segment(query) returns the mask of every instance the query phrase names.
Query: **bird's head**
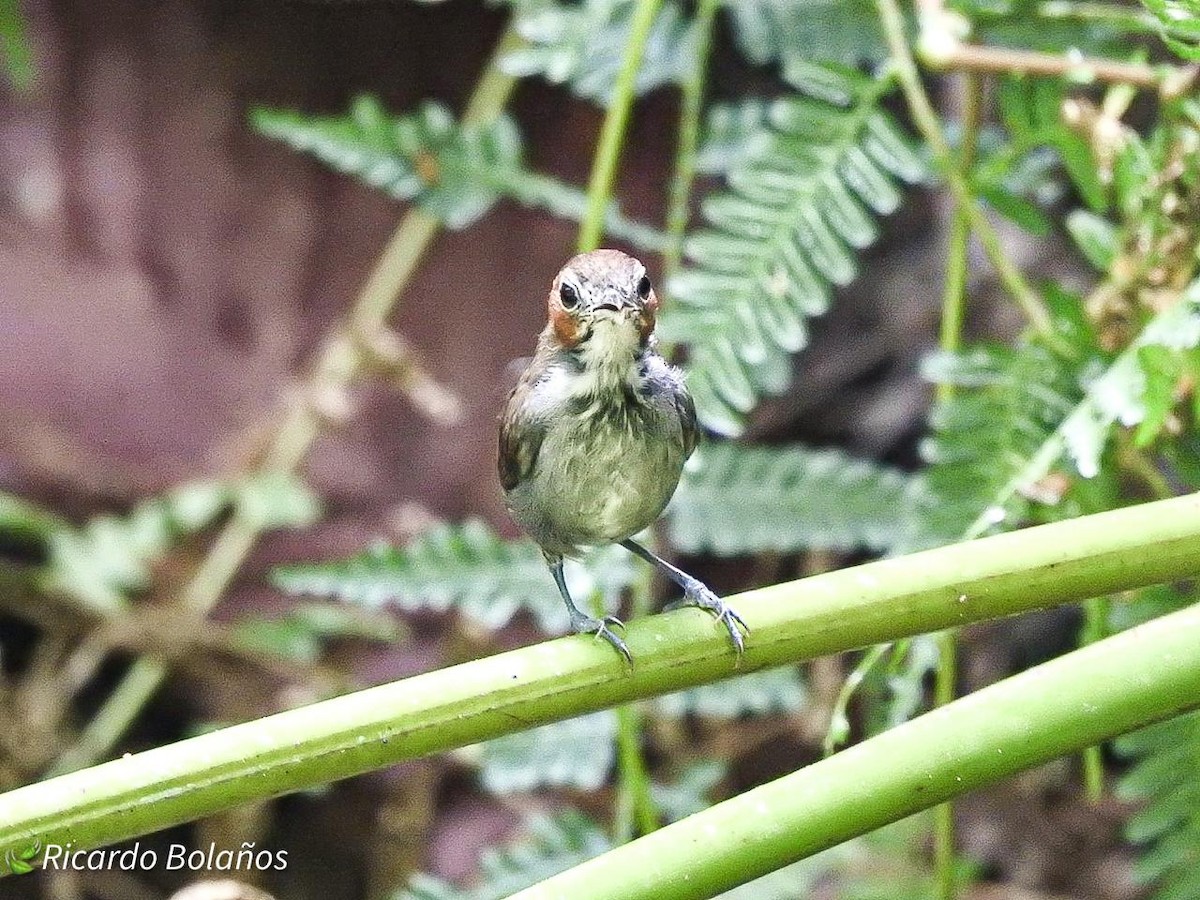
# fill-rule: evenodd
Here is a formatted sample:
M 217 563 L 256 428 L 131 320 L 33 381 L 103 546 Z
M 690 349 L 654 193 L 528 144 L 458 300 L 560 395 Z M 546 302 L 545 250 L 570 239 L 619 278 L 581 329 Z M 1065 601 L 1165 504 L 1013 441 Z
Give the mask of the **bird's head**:
M 554 279 L 548 298 L 549 325 L 557 342 L 567 349 L 579 348 L 599 357 L 615 356 L 627 350 L 631 353 L 644 346 L 652 334 L 659 303 L 643 263 L 617 250 L 601 249 L 578 255 L 569 260 Z

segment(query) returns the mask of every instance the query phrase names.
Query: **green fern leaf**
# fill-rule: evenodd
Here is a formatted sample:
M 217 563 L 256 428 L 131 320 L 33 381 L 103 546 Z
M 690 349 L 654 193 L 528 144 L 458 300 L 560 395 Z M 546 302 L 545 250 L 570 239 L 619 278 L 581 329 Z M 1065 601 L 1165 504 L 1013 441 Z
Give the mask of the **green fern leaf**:
M 569 625 L 566 610 L 538 548 L 529 540 L 504 541 L 477 519 L 458 525 L 441 525 L 427 531 L 402 549 L 381 545 L 342 562 L 278 567 L 272 574 L 273 584 L 288 593 L 326 597 L 372 606 L 393 604 L 402 609 L 457 609 L 490 630 L 504 626 L 519 609 L 529 610 L 546 633 L 560 633 Z M 574 598 L 585 598 L 598 589 L 611 598 L 631 577 L 629 554 L 619 548 L 608 548 L 590 555 L 587 567 L 567 563 L 567 582 Z
M 660 714 L 672 717 L 691 715 L 710 718 L 733 719 L 746 715 L 761 716 L 791 712 L 802 707 L 807 699 L 807 691 L 798 671 L 792 667 L 783 667 L 743 675 L 715 685 L 706 685 L 662 696 L 655 701 L 655 707 Z
M 882 63 L 887 57 L 887 50 L 874 6 L 865 0 L 738 0 L 726 4 L 739 50 L 750 61 L 758 65 L 781 64 L 784 78 L 790 81 L 814 63 L 835 63 L 851 67 L 864 63 Z
M 500 900 L 611 849 L 611 842 L 597 825 L 577 810 L 567 809 L 552 815 L 534 817 L 527 822 L 522 835 L 504 846 L 486 851 L 482 858 L 476 885 L 471 888 L 458 888 L 427 873 L 413 876 L 406 888 L 393 895 L 393 900 Z
M 702 446 L 697 464 L 689 466 L 666 515 L 672 545 L 686 553 L 711 551 L 719 555 L 749 554 L 767 551 L 794 552 L 803 549 L 846 551 L 858 549 L 885 550 L 892 546 L 912 524 L 908 521 L 916 480 L 900 472 L 832 450 L 814 450 L 802 447 L 748 447 L 722 442 Z
M 1133 761 L 1118 783 L 1117 794 L 1122 798 L 1141 802 L 1143 807 L 1127 821 L 1126 838 L 1142 847 L 1133 871 L 1141 883 L 1153 886 L 1152 900 L 1178 900 L 1198 896 L 1200 864 L 1200 713 L 1189 713 L 1119 738 L 1113 745 L 1118 754 Z M 1140 591 L 1132 601 L 1114 605 L 1111 621 L 1114 628 L 1125 628 L 1183 607 L 1197 599 L 1165 585 Z
M 697 152 L 696 167 L 700 174 L 721 175 L 736 167 L 761 148 L 768 138 L 768 101 L 756 98 L 734 103 L 714 103 L 707 110 L 704 134 Z
M 612 709 L 599 712 L 500 737 L 481 745 L 480 777 L 483 785 L 490 792 L 501 795 L 544 787 L 567 787 L 593 791 L 602 786 L 613 764 L 615 756 L 616 714 Z
M 145 500 L 124 516 L 106 514 L 95 517 L 78 529 L 65 527 L 50 533 L 48 540 L 48 559 L 43 578 L 46 589 L 65 592 L 98 612 L 107 613 L 122 609 L 128 604 L 127 595 L 147 588 L 150 584 L 152 564 L 161 557 L 183 536 L 204 528 L 232 503 L 237 503 L 244 489 L 254 493 L 258 482 L 246 482 L 241 486 L 224 485 L 214 482 L 196 482 L 184 485 L 164 496 Z
M 630 38 L 635 0 L 595 0 L 574 5 L 551 0 L 509 0 L 515 14 L 514 25 L 528 46 L 504 55 L 499 68 L 516 77 L 539 75 L 554 84 L 567 84 L 575 94 L 607 106 Z M 683 80 L 694 64 L 694 35 L 691 23 L 684 17 L 678 4 L 669 0 L 661 6 L 652 24 L 635 83 L 636 94 L 646 93 L 665 84 Z
M 417 112 L 402 116 L 389 116 L 374 97 L 359 97 L 346 116 L 321 116 L 262 108 L 252 111 L 251 122 L 258 131 L 401 200 L 412 200 L 453 230 L 467 227 L 490 210 L 503 197 L 578 221 L 588 206 L 584 192 L 522 167 L 522 138 L 512 118 L 502 115 L 486 126 L 458 124 L 445 108 L 435 103 L 424 103 Z M 605 223 L 608 234 L 647 249 L 660 250 L 665 240 L 654 230 L 625 219 L 614 202 L 607 211 Z
M 877 107 L 891 83 L 855 77 L 853 102 L 845 108 L 802 96 L 778 100 L 769 107 L 770 129 L 763 131 L 754 152 L 728 174 L 729 190 L 706 198 L 702 209 L 710 226 L 688 237 L 687 254 L 696 264 L 672 279 L 667 289 L 674 300 L 663 313 L 661 331 L 666 339 L 688 345 L 689 381 L 703 424 L 724 435 L 740 432 L 743 418 L 762 393 L 778 393 L 786 387 L 790 372 L 788 355 L 804 347 L 808 337 L 806 319 L 827 310 L 833 285 L 847 284 L 857 272 L 856 253 L 877 237 L 875 216 L 892 212 L 900 202 L 899 182 L 919 180 L 926 170 L 888 115 Z
M 521 140 L 513 121 L 503 115 L 487 126 L 459 126 L 445 107 L 427 102 L 414 115 L 389 117 L 374 97 L 358 97 L 347 116 L 313 116 L 281 110 L 256 109 L 250 118 L 257 131 L 313 156 L 341 172 L 353 175 L 401 200 L 412 199 L 451 228 L 463 228 L 484 214 L 502 196 L 502 173 L 513 174 L 520 166 Z

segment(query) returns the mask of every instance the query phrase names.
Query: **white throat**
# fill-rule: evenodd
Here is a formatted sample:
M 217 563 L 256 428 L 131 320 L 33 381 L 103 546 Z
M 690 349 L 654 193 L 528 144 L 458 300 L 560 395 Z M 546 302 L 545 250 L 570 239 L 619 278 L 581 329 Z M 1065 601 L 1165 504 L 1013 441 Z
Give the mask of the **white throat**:
M 635 323 L 629 320 L 600 316 L 593 322 L 590 337 L 581 345 L 580 354 L 583 370 L 578 377 L 588 385 L 578 393 L 615 388 L 619 389 L 622 383 L 636 384 L 639 378 L 637 370 L 637 359 L 640 350 L 641 338 Z

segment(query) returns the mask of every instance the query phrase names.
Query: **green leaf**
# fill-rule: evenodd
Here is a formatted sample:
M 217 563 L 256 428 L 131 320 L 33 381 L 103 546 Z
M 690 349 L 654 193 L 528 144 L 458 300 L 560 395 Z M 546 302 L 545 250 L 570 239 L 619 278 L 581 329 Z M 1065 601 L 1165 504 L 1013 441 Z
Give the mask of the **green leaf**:
M 20 0 L 0 0 L 0 55 L 9 80 L 18 91 L 24 92 L 29 90 L 32 86 L 35 74 L 33 51 L 30 43 L 26 21 L 21 8 Z
M 545 787 L 566 787 L 589 791 L 595 790 L 603 785 L 615 759 L 616 714 L 612 709 L 511 734 L 482 744 L 480 776 L 483 786 L 492 793 L 502 795 Z
M 99 515 L 80 529 L 64 528 L 49 535 L 48 558 L 44 579 L 47 589 L 65 592 L 100 614 L 108 614 L 125 608 L 128 594 L 146 589 L 151 581 L 151 567 L 183 536 L 207 527 L 226 506 L 233 495 L 231 489 L 209 482 L 182 485 L 163 497 L 144 500 L 125 516 Z
M 860 549 L 885 550 L 908 528 L 914 479 L 898 471 L 833 450 L 814 450 L 802 447 L 747 447 L 725 442 L 703 444 L 695 462 L 690 464 L 667 512 L 671 544 L 686 553 L 713 552 L 719 555 L 753 554 L 766 551 L 793 552 L 803 549 L 846 551 Z
M 327 640 L 337 638 L 355 638 L 389 642 L 399 640 L 403 634 L 401 626 L 390 617 L 369 615 L 351 607 L 321 604 L 302 604 L 291 609 L 283 616 L 274 619 L 252 618 L 234 624 L 232 637 L 235 645 L 248 652 L 269 654 L 301 662 L 312 663 L 319 659 Z
M 55 534 L 70 528 L 70 524 L 51 511 L 36 503 L 8 493 L 0 492 L 0 540 L 26 546 L 34 552 L 40 551 Z
M 978 194 L 999 214 L 1034 236 L 1042 237 L 1048 235 L 1051 229 L 1050 219 L 1033 203 L 998 184 L 978 186 Z
M 1075 210 L 1067 215 L 1065 222 L 1068 233 L 1089 263 L 1100 272 L 1107 272 L 1115 259 L 1118 248 L 1118 236 L 1116 227 L 1105 218 L 1085 210 Z
M 284 472 L 266 472 L 247 478 L 234 487 L 237 513 L 244 520 L 262 530 L 303 527 L 314 523 L 320 517 L 320 504 L 314 493 L 297 477 Z M 197 497 L 188 497 L 190 511 L 200 504 Z
M 282 141 L 296 150 L 310 154 L 339 171 L 353 175 L 398 199 L 414 200 L 450 228 L 464 228 L 488 211 L 501 195 L 503 175 L 511 176 L 520 166 L 521 141 L 513 120 L 503 115 L 486 126 L 460 126 L 443 106 L 427 102 L 414 114 L 394 118 L 386 114 L 376 98 L 365 96 L 356 99 L 348 116 L 316 116 L 261 108 L 252 112 L 251 123 L 262 134 Z
M 567 84 L 575 94 L 607 106 L 628 45 L 636 3 L 631 0 L 608 0 L 576 4 L 561 3 L 556 0 L 509 0 L 515 14 L 514 26 L 527 45 L 502 57 L 500 70 L 519 77 L 540 76 L 553 84 Z M 650 30 L 635 84 L 635 92 L 640 95 L 668 83 L 682 81 L 693 68 L 695 42 L 692 25 L 683 15 L 678 4 L 669 0 L 660 6 Z
M 1157 18 L 1160 36 L 1168 47 L 1181 58 L 1191 62 L 1200 62 L 1200 4 L 1193 0 L 1142 0 L 1144 6 Z
M 404 609 L 455 609 L 489 629 L 501 628 L 522 608 L 531 612 L 544 632 L 561 633 L 568 625 L 567 613 L 539 549 L 530 540 L 503 541 L 479 520 L 470 520 L 461 525 L 437 525 L 401 549 L 380 545 L 347 560 L 320 564 L 286 566 L 273 570 L 272 581 L 278 588 L 293 594 L 328 597 L 373 607 L 389 604 Z M 611 598 L 630 579 L 632 571 L 629 553 L 615 547 L 592 553 L 585 567 L 568 563 L 565 570 L 570 591 L 581 602 L 598 589 Z
M 1120 738 L 1113 745 L 1117 753 L 1133 762 L 1118 781 L 1117 796 L 1139 802 L 1141 808 L 1126 823 L 1126 836 L 1131 842 L 1143 845 L 1134 870 L 1139 882 L 1154 885 L 1153 900 L 1195 897 L 1197 862 L 1200 857 L 1200 713 L 1189 713 Z M 1128 627 L 1187 606 L 1197 599 L 1165 585 L 1138 592 L 1132 602 L 1114 607 L 1113 626 Z
M 879 103 L 891 83 L 854 77 L 855 100 L 847 109 L 806 97 L 781 98 L 769 106 L 769 127 L 751 140 L 753 148 L 727 175 L 729 189 L 706 198 L 702 209 L 709 226 L 689 236 L 685 252 L 695 263 L 670 281 L 668 290 L 673 300 L 662 316 L 660 330 L 665 339 L 688 345 L 688 379 L 702 424 L 725 435 L 740 432 L 744 416 L 763 393 L 778 393 L 786 387 L 790 368 L 788 356 L 808 343 L 807 318 L 827 310 L 833 286 L 848 283 L 857 272 L 856 253 L 877 238 L 876 216 L 893 211 L 901 201 L 898 182 L 919 180 L 925 171 L 921 161 Z
M 790 712 L 802 707 L 807 699 L 807 691 L 798 671 L 792 666 L 746 674 L 718 684 L 702 686 L 660 697 L 654 702 L 659 714 L 672 717 L 691 715 L 710 718 L 733 719 L 746 715 L 762 716 Z
M 611 848 L 611 843 L 603 831 L 583 814 L 570 808 L 555 814 L 531 818 L 524 826 L 524 834 L 502 846 L 484 851 L 475 887 L 469 889 L 459 888 L 443 880 L 424 873 L 413 876 L 406 888 L 394 894 L 392 900 L 502 900 L 523 889 L 601 854 Z
M 714 103 L 708 109 L 704 134 L 697 152 L 696 166 L 698 173 L 716 175 L 723 174 L 742 163 L 768 140 L 767 131 L 769 104 L 761 99 L 754 98 L 735 103 Z
M 878 64 L 887 59 L 887 51 L 874 6 L 865 0 L 734 0 L 725 5 L 739 50 L 750 61 L 758 65 L 778 63 L 789 81 L 811 64 L 834 63 L 853 67 L 865 62 Z
M 262 108 L 252 111 L 251 123 L 259 131 L 401 200 L 412 200 L 450 229 L 463 229 L 484 215 L 502 196 L 578 221 L 586 208 L 586 195 L 577 189 L 523 168 L 521 160 L 522 138 L 512 118 L 502 115 L 486 125 L 459 125 L 444 107 L 428 102 L 410 115 L 390 116 L 374 97 L 364 96 L 356 100 L 347 116 L 321 116 Z M 659 233 L 625 219 L 614 202 L 606 213 L 605 223 L 608 234 L 649 249 L 661 249 L 664 241 Z

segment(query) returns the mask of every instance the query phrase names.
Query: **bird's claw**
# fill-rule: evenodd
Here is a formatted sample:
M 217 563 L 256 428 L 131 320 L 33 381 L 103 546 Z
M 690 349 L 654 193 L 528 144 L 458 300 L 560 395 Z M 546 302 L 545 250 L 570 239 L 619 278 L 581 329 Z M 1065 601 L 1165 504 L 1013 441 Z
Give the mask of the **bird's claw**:
M 749 636 L 750 629 L 735 610 L 703 584 L 698 581 L 686 588 L 682 598 L 667 604 L 663 609 L 667 611 L 689 606 L 697 607 L 711 612 L 719 623 L 726 628 L 738 659 L 743 655 L 745 642 L 742 632 Z
M 617 650 L 623 657 L 627 664 L 632 665 L 632 657 L 625 643 L 611 628 L 615 627 L 624 630 L 625 626 L 621 620 L 614 616 L 609 615 L 602 618 L 597 618 L 583 614 L 571 617 L 571 628 L 574 633 L 581 634 L 593 634 L 598 638 L 607 642 Z

